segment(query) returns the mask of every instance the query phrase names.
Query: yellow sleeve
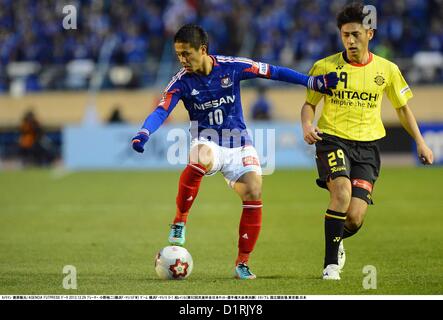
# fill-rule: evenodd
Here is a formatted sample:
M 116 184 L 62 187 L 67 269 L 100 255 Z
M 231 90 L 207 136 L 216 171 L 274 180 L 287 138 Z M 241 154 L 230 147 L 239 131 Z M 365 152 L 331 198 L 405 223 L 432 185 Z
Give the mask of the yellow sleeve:
M 391 69 L 391 79 L 389 84 L 386 88 L 387 97 L 395 108 L 399 108 L 405 106 L 408 100 L 412 98 L 413 96 L 412 92 L 407 83 L 403 77 L 397 65 L 393 65 Z
M 315 106 L 322 99 L 323 95 L 323 94 L 308 88 L 307 89 L 306 98 L 306 102 L 307 102 Z M 324 74 L 319 66 L 318 62 L 314 64 L 309 73 L 309 76 L 315 76 L 319 75 Z

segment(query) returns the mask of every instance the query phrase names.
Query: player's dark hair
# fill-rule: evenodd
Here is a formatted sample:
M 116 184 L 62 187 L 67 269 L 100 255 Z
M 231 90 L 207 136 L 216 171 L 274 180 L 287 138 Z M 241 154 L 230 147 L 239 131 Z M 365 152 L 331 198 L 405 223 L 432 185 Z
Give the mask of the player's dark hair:
M 209 52 L 209 44 L 208 35 L 206 31 L 201 27 L 197 25 L 193 24 L 186 24 L 179 29 L 175 35 L 174 39 L 174 43 L 178 42 L 181 43 L 190 43 L 191 47 L 197 50 L 204 44 Z
M 341 27 L 345 24 L 350 23 L 358 23 L 362 24 L 364 19 L 366 15 L 363 12 L 364 5 L 360 2 L 354 2 L 352 3 L 347 5 L 338 13 L 337 18 L 337 26 L 340 31 Z

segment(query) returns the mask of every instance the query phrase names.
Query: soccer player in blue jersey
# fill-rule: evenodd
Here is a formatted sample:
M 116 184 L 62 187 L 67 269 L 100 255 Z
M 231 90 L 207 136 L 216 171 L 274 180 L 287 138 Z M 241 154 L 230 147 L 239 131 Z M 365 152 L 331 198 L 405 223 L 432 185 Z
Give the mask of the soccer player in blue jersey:
M 144 145 L 170 114 L 181 98 L 191 120 L 191 145 L 189 163 L 180 176 L 176 206 L 176 215 L 169 234 L 169 242 L 174 245 L 185 245 L 185 227 L 189 211 L 197 195 L 202 178 L 220 171 L 228 183 L 240 197 L 243 203 L 243 209 L 239 229 L 238 254 L 235 264 L 235 277 L 241 279 L 253 279 L 257 277 L 249 269 L 248 260 L 257 240 L 261 226 L 262 216 L 262 207 L 261 194 L 262 184 L 261 169 L 258 155 L 247 132 L 243 117 L 240 95 L 240 81 L 259 77 L 299 84 L 319 92 L 331 95 L 338 81 L 336 73 L 311 77 L 284 67 L 275 66 L 242 58 L 209 55 L 208 35 L 200 26 L 189 24 L 179 29 L 174 38 L 175 51 L 179 60 L 183 67 L 172 79 L 164 91 L 160 104 L 146 119 L 141 129 L 132 140 L 132 147 L 138 152 L 144 152 Z

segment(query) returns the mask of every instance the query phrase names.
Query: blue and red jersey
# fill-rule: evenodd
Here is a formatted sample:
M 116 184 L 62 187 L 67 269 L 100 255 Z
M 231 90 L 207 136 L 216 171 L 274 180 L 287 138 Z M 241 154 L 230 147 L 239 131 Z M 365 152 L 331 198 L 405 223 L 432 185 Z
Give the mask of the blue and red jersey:
M 184 68 L 175 74 L 163 93 L 163 97 L 155 111 L 147 117 L 142 127 L 151 134 L 160 126 L 181 99 L 188 112 L 191 123 L 191 139 L 203 137 L 225 147 L 235 147 L 252 144 L 250 136 L 246 130 L 240 96 L 240 81 L 259 77 L 289 82 L 298 84 L 307 85 L 309 77 L 288 68 L 270 65 L 266 63 L 258 62 L 245 58 L 220 56 L 210 56 L 213 61 L 213 67 L 209 75 L 205 76 L 197 73 L 188 73 Z

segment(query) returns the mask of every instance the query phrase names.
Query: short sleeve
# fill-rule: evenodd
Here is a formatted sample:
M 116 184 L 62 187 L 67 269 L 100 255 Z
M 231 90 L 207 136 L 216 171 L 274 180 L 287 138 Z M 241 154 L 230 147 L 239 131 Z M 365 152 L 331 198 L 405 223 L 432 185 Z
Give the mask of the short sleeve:
M 393 64 L 391 71 L 391 76 L 389 84 L 386 88 L 386 93 L 388 98 L 394 107 L 395 108 L 400 108 L 406 105 L 408 100 L 412 98 L 413 96 L 412 92 L 407 83 L 403 77 L 397 65 Z

